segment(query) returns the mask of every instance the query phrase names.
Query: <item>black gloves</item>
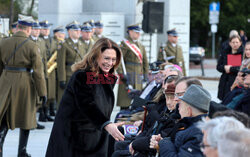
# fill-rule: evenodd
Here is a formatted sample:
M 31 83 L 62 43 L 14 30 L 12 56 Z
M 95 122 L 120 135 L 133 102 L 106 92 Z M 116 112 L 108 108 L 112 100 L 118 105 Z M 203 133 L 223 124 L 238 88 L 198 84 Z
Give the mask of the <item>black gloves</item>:
M 121 79 L 123 83 L 128 84 L 128 76 L 126 75 L 120 75 L 120 79 Z
M 65 81 L 61 81 L 60 80 L 59 85 L 61 89 L 65 89 L 66 87 L 66 82 Z
M 45 105 L 47 101 L 47 97 L 45 96 L 41 96 L 40 98 L 40 102 L 41 100 L 42 102 L 43 107 Z

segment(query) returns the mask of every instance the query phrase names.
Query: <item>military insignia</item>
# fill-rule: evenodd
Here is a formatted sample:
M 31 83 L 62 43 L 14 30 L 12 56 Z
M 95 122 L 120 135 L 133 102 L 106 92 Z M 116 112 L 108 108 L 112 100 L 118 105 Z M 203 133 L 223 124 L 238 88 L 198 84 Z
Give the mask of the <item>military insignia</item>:
M 60 48 L 62 47 L 60 43 L 58 46 L 58 49 L 62 49 Z

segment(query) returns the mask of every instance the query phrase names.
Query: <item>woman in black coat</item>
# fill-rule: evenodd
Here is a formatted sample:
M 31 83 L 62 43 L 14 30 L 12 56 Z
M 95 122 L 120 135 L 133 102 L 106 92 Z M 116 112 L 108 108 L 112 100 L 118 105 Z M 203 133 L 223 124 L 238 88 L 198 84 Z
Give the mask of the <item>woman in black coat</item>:
M 217 70 L 222 73 L 219 84 L 218 93 L 218 97 L 220 100 L 224 100 L 223 99 L 228 92 L 229 92 L 232 85 L 235 79 L 240 68 L 240 64 L 239 66 L 233 66 L 228 64 L 228 55 L 242 55 L 241 60 L 242 62 L 243 52 L 243 48 L 242 46 L 240 37 L 237 35 L 238 36 L 233 36 L 229 39 L 229 43 L 230 47 L 227 48 L 220 54 L 217 66 Z
M 116 81 L 116 77 L 113 74 L 120 62 L 121 56 L 121 52 L 117 44 L 106 38 L 102 38 L 95 43 L 92 49 L 85 57 L 82 61 L 72 66 L 73 74 L 69 82 L 62 98 L 60 106 L 56 116 L 53 128 L 51 134 L 46 154 L 46 157 L 107 157 L 107 151 L 108 133 L 117 140 L 123 140 L 124 137 L 117 128 L 117 124 L 112 123 L 109 121 L 113 109 L 114 101 L 113 87 Z

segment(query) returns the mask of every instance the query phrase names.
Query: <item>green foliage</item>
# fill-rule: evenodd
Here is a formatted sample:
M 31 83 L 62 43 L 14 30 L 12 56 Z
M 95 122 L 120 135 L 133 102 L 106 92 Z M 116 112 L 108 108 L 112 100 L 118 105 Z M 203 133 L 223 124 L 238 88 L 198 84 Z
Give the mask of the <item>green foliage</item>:
M 217 42 L 219 37 L 221 37 L 222 41 L 227 39 L 229 34 L 230 30 L 234 29 L 240 31 L 238 30 L 243 29 L 247 34 L 248 38 L 250 38 L 250 23 L 246 21 L 248 20 L 246 19 L 250 19 L 250 0 L 219 0 L 221 5 L 220 6 L 220 14 L 218 28 L 218 33 L 217 31 L 216 36 Z M 218 0 L 191 0 L 191 15 L 190 20 L 191 18 L 190 29 L 190 37 L 191 43 L 195 43 L 199 45 L 203 46 L 208 49 L 210 49 L 211 45 L 211 36 L 209 36 L 210 29 L 209 18 L 209 4 L 214 1 L 218 3 Z

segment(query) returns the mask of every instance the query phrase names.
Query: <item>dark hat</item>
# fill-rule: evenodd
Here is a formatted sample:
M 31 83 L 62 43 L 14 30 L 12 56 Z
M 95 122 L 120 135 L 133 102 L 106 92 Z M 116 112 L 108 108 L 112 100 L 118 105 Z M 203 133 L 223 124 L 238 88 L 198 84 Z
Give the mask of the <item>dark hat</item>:
M 54 30 L 53 28 L 53 33 L 59 32 L 64 33 L 66 33 L 64 31 L 64 27 L 63 26 L 60 26 L 56 27 Z
M 175 92 L 175 88 L 177 87 L 173 84 L 169 84 L 167 87 L 167 89 L 165 91 L 166 94 L 174 94 Z
M 35 22 L 33 18 L 31 16 L 27 16 L 19 14 L 18 17 L 18 24 L 32 27 L 34 22 Z
M 178 34 L 175 29 L 171 29 L 173 30 L 168 30 L 167 33 L 168 35 L 173 36 L 178 36 Z
M 54 24 L 50 23 L 46 20 L 44 21 L 39 22 L 39 23 L 43 30 L 44 29 L 49 29 L 51 25 L 52 26 Z
M 18 23 L 17 21 L 11 24 L 12 29 L 13 28 L 16 28 Z
M 66 24 L 66 29 L 69 30 L 80 30 L 79 22 L 75 21 L 72 21 L 72 22 L 67 25 Z
M 82 26 L 81 27 L 81 31 L 86 32 L 92 32 L 92 26 L 88 23 L 87 23 Z
M 208 115 L 209 118 L 213 118 L 214 113 L 218 112 L 219 111 L 224 111 L 229 109 L 225 106 L 219 103 L 217 103 L 213 101 L 210 102 L 210 103 Z
M 245 76 L 246 75 L 250 74 L 250 69 L 246 68 L 244 68 L 241 70 L 242 74 L 243 72 Z
M 102 21 L 98 21 L 96 22 L 95 23 L 95 27 L 98 28 L 103 28 L 103 24 Z
M 192 85 L 188 87 L 183 97 L 178 98 L 180 99 L 193 107 L 205 112 L 208 112 L 210 104 L 211 98 L 211 96 L 207 90 L 202 87 L 201 86 L 192 84 Z
M 41 27 L 38 21 L 35 21 L 32 26 L 32 29 L 41 29 Z
M 135 32 L 141 32 L 141 27 L 140 29 L 139 24 L 136 24 L 128 26 L 127 27 L 128 30 L 133 30 Z

